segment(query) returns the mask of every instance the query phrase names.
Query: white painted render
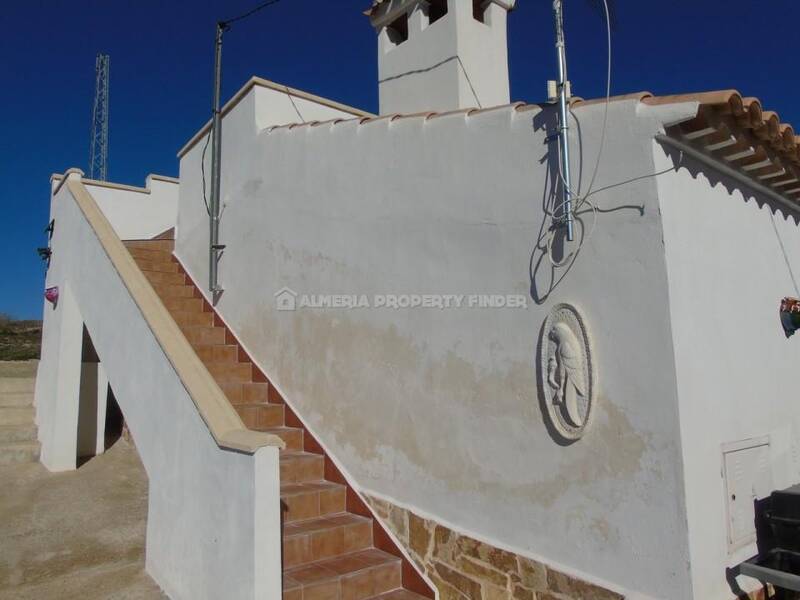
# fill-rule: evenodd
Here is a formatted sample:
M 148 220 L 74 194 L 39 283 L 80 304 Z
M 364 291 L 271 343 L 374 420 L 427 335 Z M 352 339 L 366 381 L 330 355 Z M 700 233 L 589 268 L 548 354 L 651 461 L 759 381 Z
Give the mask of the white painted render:
M 41 366 L 36 387 L 36 403 L 43 464 L 54 470 L 75 469 L 82 332 L 85 324 L 134 440 L 149 479 L 146 567 L 149 573 L 171 598 L 233 598 L 252 599 L 280 597 L 280 530 L 278 448 L 265 446 L 252 455 L 220 449 L 100 242 L 65 184 L 52 199 L 51 214 L 57 224 L 52 242 L 53 255 L 46 285 L 59 287 L 62 294 L 56 309 L 46 304 Z
M 552 200 L 555 158 L 544 139 L 556 130 L 554 109 L 516 111 L 511 106 L 480 114 L 332 124 L 258 131 L 253 125 L 256 99 L 250 94 L 224 120 L 221 243 L 228 245 L 219 268 L 223 294 L 216 307 L 278 388 L 361 489 L 391 499 L 457 529 L 637 597 L 691 598 L 688 534 L 668 283 L 656 180 L 650 177 L 594 194 L 593 201 L 608 211 L 598 214 L 596 227 L 571 269 L 552 269 L 537 240 L 550 223 L 543 206 Z M 565 448 L 547 433 L 537 395 L 536 352 L 540 327 L 552 305 L 571 302 L 581 309 L 592 332 L 600 383 L 596 421 L 583 440 Z M 667 123 L 695 115 L 696 105 L 650 108 L 633 100 L 611 104 L 607 145 L 595 189 L 655 172 L 651 138 Z M 533 294 L 527 309 L 384 309 L 276 311 L 274 294 L 284 287 L 302 294 Z M 201 287 L 207 284 L 208 226 L 200 190 L 200 149 L 196 146 L 182 156 L 177 255 Z M 575 108 L 575 167 L 583 161 L 581 185 L 585 187 L 597 150 L 604 105 Z M 590 228 L 592 211 L 583 210 L 580 220 Z
M 96 184 L 86 181 L 87 188 L 93 196 L 114 228 L 118 236 L 123 240 L 150 239 L 173 227 L 176 220 L 179 187 L 177 183 L 164 178 L 148 176 L 145 188 L 140 189 Z
M 386 114 L 449 110 L 470 107 L 487 107 L 509 103 L 509 88 L 507 42 L 507 20 L 509 3 L 487 2 L 483 23 L 474 18 L 472 0 L 448 0 L 448 13 L 431 24 L 427 3 L 416 0 L 394 0 L 378 9 L 371 20 L 378 34 L 378 57 L 380 114 Z M 408 39 L 400 43 L 393 41 L 387 26 L 404 14 L 408 14 Z
M 680 171 L 658 178 L 669 281 L 669 302 L 672 318 L 689 526 L 692 579 L 695 598 L 723 598 L 730 594 L 723 570 L 757 554 L 755 542 L 729 552 L 727 543 L 726 498 L 722 466 L 723 445 L 764 436 L 769 440 L 768 476 L 773 481 L 771 489 L 783 489 L 800 481 L 800 412 L 797 407 L 797 377 L 800 358 L 800 338 L 785 338 L 777 313 L 781 297 L 800 295 L 793 278 L 800 276 L 800 213 L 788 214 L 786 209 L 687 157 Z M 659 145 L 655 149 L 658 168 L 678 159 L 678 153 L 671 150 L 669 158 Z M 756 585 L 738 578 L 743 588 Z

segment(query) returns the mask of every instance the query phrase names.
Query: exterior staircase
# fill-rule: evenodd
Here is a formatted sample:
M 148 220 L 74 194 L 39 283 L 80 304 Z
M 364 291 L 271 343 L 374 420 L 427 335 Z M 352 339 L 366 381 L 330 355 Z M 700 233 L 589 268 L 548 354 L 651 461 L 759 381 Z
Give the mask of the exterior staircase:
M 35 423 L 35 414 L 33 404 L 36 370 L 38 361 L 16 363 L 0 363 L 0 464 L 28 463 L 38 461 L 40 450 Z
M 280 465 L 283 535 L 283 596 L 285 600 L 419 600 L 433 597 L 433 592 L 403 555 L 319 445 L 216 314 L 173 255 L 174 240 L 155 239 L 125 242 L 127 248 L 198 355 L 215 379 L 248 428 L 275 434 L 286 442 L 286 450 L 281 452 Z

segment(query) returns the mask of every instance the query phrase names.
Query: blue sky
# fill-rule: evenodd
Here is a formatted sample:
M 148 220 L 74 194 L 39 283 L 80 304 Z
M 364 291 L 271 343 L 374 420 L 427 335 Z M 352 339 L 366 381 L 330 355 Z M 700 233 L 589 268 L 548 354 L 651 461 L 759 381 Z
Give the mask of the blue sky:
M 34 249 L 46 243 L 42 229 L 48 224 L 49 175 L 74 165 L 86 169 L 96 52 L 111 54 L 110 180 L 142 186 L 148 172 L 177 176 L 176 152 L 210 115 L 214 22 L 247 11 L 259 0 L 5 0 L 0 18 L 0 80 L 2 84 L 0 166 L 3 219 L 1 247 L 6 262 L 0 282 L 0 310 L 21 318 L 41 318 L 44 269 Z M 800 4 L 795 0 L 771 0 L 767 3 L 739 0 L 617 0 L 617 25 L 614 33 L 613 94 L 645 90 L 660 94 L 732 88 L 761 99 L 767 109 L 778 111 L 783 121 L 800 126 L 800 82 L 796 75 L 797 31 L 800 26 Z M 371 111 L 377 111 L 376 36 L 362 12 L 370 0 L 284 0 L 239 24 L 226 36 L 224 96 L 227 100 L 251 75 L 258 75 Z M 513 100 L 542 101 L 555 70 L 550 0 L 518 0 L 518 8 L 509 19 L 510 73 Z M 567 35 L 573 92 L 584 97 L 602 96 L 605 83 L 605 32 L 601 18 L 582 0 L 566 0 Z

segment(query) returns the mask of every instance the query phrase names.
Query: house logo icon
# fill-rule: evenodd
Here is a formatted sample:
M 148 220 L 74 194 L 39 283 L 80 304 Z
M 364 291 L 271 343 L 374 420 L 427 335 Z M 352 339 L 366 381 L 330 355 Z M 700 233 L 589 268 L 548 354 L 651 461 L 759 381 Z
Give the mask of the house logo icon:
M 296 301 L 297 293 L 287 287 L 284 287 L 274 294 L 276 301 L 277 311 L 294 311 L 296 308 Z

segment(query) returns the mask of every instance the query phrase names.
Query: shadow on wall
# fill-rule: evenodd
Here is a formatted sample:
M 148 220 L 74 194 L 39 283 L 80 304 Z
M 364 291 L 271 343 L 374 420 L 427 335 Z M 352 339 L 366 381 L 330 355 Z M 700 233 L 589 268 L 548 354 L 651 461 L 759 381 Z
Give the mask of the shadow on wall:
M 562 203 L 565 188 L 561 171 L 561 153 L 559 139 L 560 129 L 557 110 L 552 105 L 541 105 L 542 110 L 532 118 L 532 127 L 535 132 L 543 130 L 545 134 L 545 152 L 538 162 L 547 167 L 545 182 L 542 190 L 541 207 L 543 217 L 529 261 L 530 295 L 536 304 L 542 305 L 566 277 L 577 260 L 581 251 L 594 232 L 600 215 L 623 210 L 634 210 L 644 217 L 644 205 L 624 205 L 608 208 L 599 208 L 588 199 L 592 194 L 634 181 L 635 179 L 597 189 L 587 189 L 584 193 L 584 155 L 583 132 L 580 119 L 571 111 L 571 126 L 577 133 L 577 146 L 571 145 L 572 156 L 577 156 L 577 165 L 575 181 L 572 192 L 574 221 L 577 226 L 577 239 L 570 243 L 566 238 L 566 229 L 562 225 L 564 218 Z M 595 172 L 601 166 L 594 161 L 591 166 L 592 180 Z
M 766 205 L 772 214 L 781 213 L 785 220 L 791 218 L 795 225 L 800 225 L 800 207 L 794 211 L 784 205 L 780 205 L 777 201 L 769 200 L 745 184 L 716 171 L 689 157 L 681 157 L 680 150 L 661 143 L 661 147 L 670 159 L 680 168 L 685 169 L 696 181 L 701 174 L 706 178 L 710 187 L 714 188 L 718 185 L 723 185 L 729 196 L 733 196 L 736 191 L 740 193 L 745 203 L 755 201 L 760 210 Z

